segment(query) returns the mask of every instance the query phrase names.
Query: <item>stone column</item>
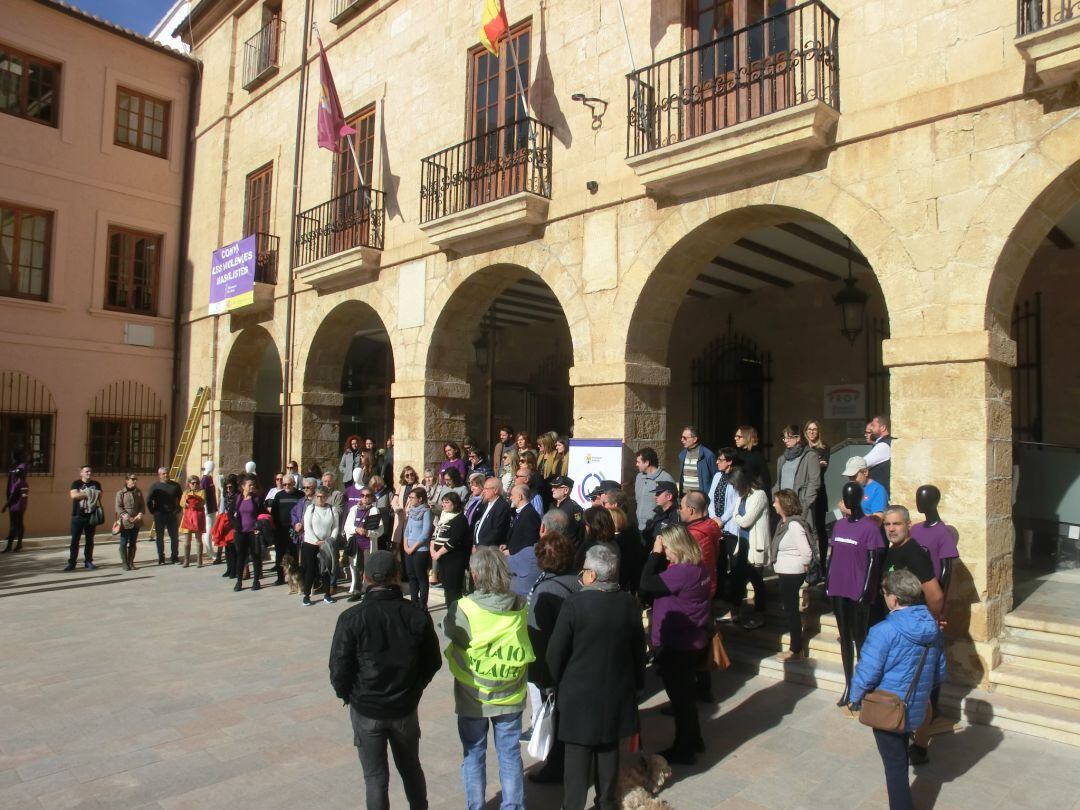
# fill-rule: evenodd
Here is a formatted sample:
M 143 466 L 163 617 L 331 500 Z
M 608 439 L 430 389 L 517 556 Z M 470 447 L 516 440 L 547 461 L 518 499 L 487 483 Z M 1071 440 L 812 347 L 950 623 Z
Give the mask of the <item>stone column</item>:
M 251 459 L 253 448 L 255 402 L 247 399 L 235 400 L 218 399 L 211 402 L 211 418 L 217 426 L 217 472 L 223 476 L 232 473 L 240 473 L 244 471 L 244 464 Z
M 998 645 L 1005 615 L 1012 607 L 1013 534 L 1011 516 L 1011 368 L 1016 362 L 1016 344 L 1004 335 L 982 331 L 891 339 L 883 343 L 883 357 L 891 375 L 891 429 L 894 436 L 890 501 L 908 506 L 918 521 L 914 495 L 919 484 L 934 484 L 942 490 L 941 515 L 959 531 L 960 562 L 950 585 L 947 632 L 951 679 L 970 684 L 986 684 L 989 671 L 1001 660 Z
M 394 401 L 395 471 L 407 465 L 413 466 L 421 477 L 426 463 L 444 458 L 442 447 L 447 440 L 460 442 L 466 437 L 466 419 L 465 406 L 470 396 L 470 386 L 464 382 L 432 380 L 403 380 L 391 384 L 391 396 Z
M 290 451 L 292 458 L 298 462 L 302 471 L 306 468 L 309 461 L 315 460 L 324 471 L 332 471 L 337 475 L 342 450 L 339 440 L 340 414 L 344 396 L 339 393 L 314 391 L 308 392 L 292 391 L 290 397 L 288 428 L 291 436 Z
M 620 439 L 624 443 L 623 466 L 623 484 L 632 484 L 636 471 L 633 462 L 637 450 L 645 446 L 652 446 L 660 457 L 664 458 L 666 427 L 666 397 L 671 378 L 670 369 L 662 366 L 631 363 L 614 363 L 572 367 L 569 372 L 570 383 L 574 390 L 574 434 L 575 438 Z

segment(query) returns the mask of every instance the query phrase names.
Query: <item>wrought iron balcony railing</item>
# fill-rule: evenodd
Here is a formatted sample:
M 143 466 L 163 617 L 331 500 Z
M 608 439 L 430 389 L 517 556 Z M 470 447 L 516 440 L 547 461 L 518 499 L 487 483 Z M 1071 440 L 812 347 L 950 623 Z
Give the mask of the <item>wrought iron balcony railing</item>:
M 256 258 L 255 279 L 256 283 L 276 284 L 277 280 L 279 237 L 264 233 L 255 232 L 256 242 Z
M 551 197 L 552 129 L 529 116 L 502 126 L 431 155 L 422 160 L 421 192 L 421 223 L 429 222 L 439 218 L 522 192 L 528 192 L 547 198 Z
M 1080 0 L 1018 0 L 1017 7 L 1018 12 L 1017 29 L 1018 37 L 1027 34 L 1080 17 Z
M 366 247 L 382 250 L 384 242 L 385 211 L 382 192 L 368 187 L 361 187 L 342 194 L 326 202 L 298 214 L 294 249 L 293 266 L 301 266 L 356 247 Z
M 370 4 L 371 0 L 334 0 L 333 5 L 332 14 L 330 20 L 336 25 L 341 25 L 357 13 L 364 7 Z
M 244 55 L 243 86 L 245 90 L 249 90 L 277 71 L 280 65 L 281 39 L 284 23 L 279 17 L 273 17 L 270 22 L 261 29 L 245 43 Z
M 807 1 L 735 31 L 628 74 L 628 106 L 627 155 L 632 157 L 817 99 L 839 110 L 838 17 L 818 0 Z

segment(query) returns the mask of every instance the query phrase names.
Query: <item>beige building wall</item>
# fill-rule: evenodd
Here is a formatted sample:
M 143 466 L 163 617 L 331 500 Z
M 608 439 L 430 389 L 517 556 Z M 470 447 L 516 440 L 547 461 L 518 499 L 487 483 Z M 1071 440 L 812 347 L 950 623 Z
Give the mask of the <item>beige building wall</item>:
M 365 268 L 338 290 L 313 290 L 280 272 L 272 303 L 255 312 L 207 318 L 208 259 L 214 247 L 240 237 L 243 176 L 266 160 L 275 159 L 275 221 L 284 244 L 288 240 L 304 2 L 285 0 L 286 49 L 279 73 L 251 93 L 238 86 L 239 52 L 262 18 L 258 4 L 211 3 L 193 19 L 194 50 L 209 77 L 197 128 L 193 303 L 185 318 L 187 399 L 196 385 L 214 385 L 217 412 L 243 413 L 247 405 L 229 400 L 226 366 L 234 346 L 247 358 L 244 335 L 259 325 L 287 358 L 285 408 L 290 457 L 329 453 L 323 424 L 336 405 L 332 392 L 311 391 L 304 381 L 309 357 L 322 357 L 320 323 L 341 304 L 354 301 L 355 328 L 386 328 L 393 348 L 397 466 L 437 458 L 442 441 L 464 437 L 477 391 L 469 372 L 472 329 L 495 296 L 524 272 L 544 280 L 561 302 L 572 335 L 575 435 L 621 438 L 629 450 L 651 443 L 669 458 L 685 401 L 685 334 L 674 329 L 682 312 L 726 329 L 729 301 L 686 303 L 686 288 L 712 257 L 750 231 L 790 221 L 827 222 L 850 240 L 871 264 L 879 294 L 871 308 L 888 316 L 890 334 L 881 351 L 890 371 L 894 443 L 893 490 L 905 494 L 931 479 L 943 492 L 942 512 L 959 528 L 963 563 L 950 605 L 954 674 L 977 683 L 997 660 L 1002 617 L 1011 607 L 1009 372 L 1016 352 L 1007 330 L 1016 287 L 1047 230 L 1079 199 L 1080 97 L 1074 84 L 1047 86 L 1016 44 L 1016 0 L 829 2 L 839 21 L 840 112 L 833 131 L 825 126 L 797 166 L 760 158 L 775 130 L 744 128 L 720 140 L 714 161 L 729 147 L 741 160 L 720 183 L 705 179 L 690 193 L 649 194 L 627 157 L 627 50 L 617 4 L 514 0 L 511 23 L 532 20 L 533 113 L 555 129 L 551 199 L 540 234 L 505 246 L 457 253 L 438 249 L 419 224 L 421 158 L 464 139 L 468 52 L 477 42 L 479 4 L 457 4 L 434 16 L 421 0 L 371 2 L 341 28 L 329 23 L 329 2 L 312 3 L 347 115 L 376 101 L 378 134 L 373 184 L 387 194 L 386 242 L 376 274 Z M 750 304 L 734 320 L 776 355 L 812 351 L 812 357 L 783 368 L 789 400 L 772 403 L 777 420 L 801 420 L 819 412 L 821 384 L 844 381 L 849 364 L 831 297 L 808 283 L 775 307 Z M 680 0 L 623 3 L 634 62 L 638 68 L 682 48 Z M 318 70 L 307 71 L 297 211 L 330 198 L 332 154 L 314 146 Z M 227 419 L 214 417 L 222 466 L 236 468 L 244 448 L 225 449 Z M 569 97 L 577 91 L 609 103 L 596 129 L 590 111 Z M 811 348 L 791 342 L 806 331 Z
M 116 416 L 133 416 L 141 408 L 160 416 L 164 433 L 160 459 L 168 461 L 177 277 L 181 240 L 181 205 L 187 147 L 188 113 L 195 63 L 108 26 L 46 3 L 15 0 L 6 4 L 0 42 L 60 65 L 59 114 L 57 127 L 0 113 L 0 202 L 42 209 L 52 214 L 48 292 L 43 301 L 0 296 L 0 335 L 5 355 L 0 371 L 13 373 L 9 379 L 36 378 L 52 396 L 55 434 L 51 471 L 31 470 L 27 535 L 67 534 L 70 521 L 69 486 L 88 457 L 88 419 L 96 404 L 105 405 L 110 385 L 129 382 L 124 390 L 142 398 L 137 405 L 124 397 L 111 403 Z M 109 226 L 119 226 L 161 235 L 161 261 L 153 316 L 105 309 Z M 169 101 L 168 151 L 164 159 L 114 144 L 116 90 L 119 85 Z M 122 484 L 122 473 L 94 472 L 107 492 L 107 521 L 112 521 L 112 495 Z M 152 472 L 141 476 L 144 492 L 155 477 Z M 18 399 L 9 389 L 4 402 Z

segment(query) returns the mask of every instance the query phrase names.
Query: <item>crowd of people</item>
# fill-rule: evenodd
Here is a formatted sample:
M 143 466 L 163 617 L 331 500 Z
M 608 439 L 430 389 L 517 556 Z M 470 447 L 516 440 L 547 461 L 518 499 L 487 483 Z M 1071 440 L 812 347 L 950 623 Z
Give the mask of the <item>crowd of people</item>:
M 441 588 L 446 609 L 442 624 L 464 757 L 462 775 L 469 808 L 484 806 L 488 726 L 498 755 L 503 808 L 523 807 L 525 783 L 521 746 L 547 718 L 554 742 L 529 779 L 563 784 L 563 807 L 584 808 L 591 786 L 601 807 L 615 807 L 620 745 L 639 731 L 638 700 L 648 665 L 656 668 L 669 702 L 673 736 L 661 753 L 674 766 L 691 765 L 707 746 L 699 725 L 698 704 L 711 702 L 720 624 L 731 623 L 753 632 L 767 622 L 768 580 L 775 575 L 789 644 L 778 656 L 786 666 L 808 658 L 801 607 L 805 587 L 820 588 L 836 616 L 846 687 L 837 705 L 853 712 L 874 689 L 908 697 L 903 727 L 875 730 L 892 808 L 911 807 L 907 767 L 928 760 L 926 727 L 933 716 L 945 667 L 941 636 L 950 574 L 958 556 L 955 534 L 937 514 L 940 492 L 930 484 L 919 488 L 915 504 L 926 520 L 913 526 L 908 508 L 889 502 L 889 422 L 881 415 L 867 424 L 868 453 L 846 460 L 842 492 L 827 494 L 823 480 L 831 457 L 816 420 L 782 429 L 783 448 L 770 471 L 753 426 L 739 426 L 730 447 L 706 448 L 692 425 L 683 429 L 677 467 L 668 472 L 652 447 L 637 451 L 634 498 L 616 481 L 601 481 L 584 509 L 569 496 L 575 484 L 567 475 L 569 441 L 551 432 L 536 439 L 503 426 L 490 455 L 472 441 L 445 443 L 444 458 L 421 472 L 405 465 L 394 481 L 392 438 L 380 452 L 371 440 L 349 437 L 336 473 L 290 464 L 261 495 L 251 462 L 243 473 L 224 476 L 220 498 L 210 462 L 182 488 L 163 468 L 144 499 L 132 474 L 114 500 L 123 566 L 133 567 L 138 529 L 153 520 L 159 564 L 190 564 L 193 541 L 197 566 L 222 563 L 235 591 L 261 589 L 264 557 L 273 551 L 274 584 L 291 583 L 307 607 L 318 590 L 328 603 L 347 581 L 349 600 L 361 603 L 339 615 L 330 661 L 332 687 L 349 706 L 371 808 L 388 807 L 388 743 L 412 806 L 424 806 L 426 790 L 419 754 L 418 701 L 442 662 L 428 604 L 431 588 Z M 92 568 L 94 509 L 100 510 L 100 488 L 86 467 L 72 487 L 72 570 L 77 560 L 79 532 L 86 537 L 85 565 Z

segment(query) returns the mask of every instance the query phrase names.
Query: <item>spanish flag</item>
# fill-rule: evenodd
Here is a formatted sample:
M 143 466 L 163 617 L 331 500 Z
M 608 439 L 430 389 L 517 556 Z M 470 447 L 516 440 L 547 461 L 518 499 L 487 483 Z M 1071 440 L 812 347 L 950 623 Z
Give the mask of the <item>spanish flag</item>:
M 506 34 L 509 29 L 508 22 L 503 0 L 484 0 L 480 38 L 481 44 L 493 55 L 498 56 L 500 38 Z

